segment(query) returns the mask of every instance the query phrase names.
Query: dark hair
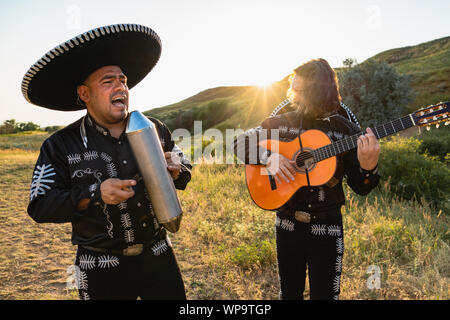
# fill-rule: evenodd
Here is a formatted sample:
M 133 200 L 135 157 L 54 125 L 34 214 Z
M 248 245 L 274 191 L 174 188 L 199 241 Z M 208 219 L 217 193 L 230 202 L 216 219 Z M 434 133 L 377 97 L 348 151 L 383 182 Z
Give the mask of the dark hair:
M 340 107 L 341 97 L 339 93 L 339 89 L 338 80 L 335 71 L 330 66 L 326 60 L 322 59 L 313 59 L 296 68 L 291 78 L 291 84 L 295 75 L 302 77 L 304 80 L 305 85 L 303 93 L 304 97 L 307 102 L 307 107 L 312 108 L 323 115 L 333 113 L 338 111 Z

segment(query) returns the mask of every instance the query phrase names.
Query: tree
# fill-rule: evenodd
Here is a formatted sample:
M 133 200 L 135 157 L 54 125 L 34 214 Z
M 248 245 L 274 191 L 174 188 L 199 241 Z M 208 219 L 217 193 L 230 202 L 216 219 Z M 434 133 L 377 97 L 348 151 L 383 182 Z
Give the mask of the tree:
M 357 65 L 357 60 L 352 58 L 348 58 L 343 61 L 343 65 L 347 68 L 351 68 L 356 65 Z
M 0 127 L 0 134 L 6 134 L 13 133 L 17 132 L 16 121 L 15 119 L 10 119 L 12 120 L 5 120 L 1 126 Z
M 18 122 L 17 123 L 15 119 L 11 119 L 9 120 L 5 120 L 3 124 L 1 125 L 0 126 L 0 134 L 7 134 L 20 132 L 27 131 L 33 131 L 40 130 L 40 126 L 32 122 Z
M 19 130 L 17 131 L 33 131 L 40 130 L 40 126 L 32 122 L 21 122 L 20 124 L 19 122 L 17 126 Z
M 407 113 L 407 104 L 413 99 L 413 94 L 410 84 L 410 77 L 405 75 L 401 75 L 392 67 L 385 62 L 381 62 L 371 59 L 361 64 L 353 65 L 353 59 L 346 59 L 343 64 L 349 66 L 338 73 L 340 91 L 343 101 L 355 114 L 363 127 L 374 126 L 393 120 Z

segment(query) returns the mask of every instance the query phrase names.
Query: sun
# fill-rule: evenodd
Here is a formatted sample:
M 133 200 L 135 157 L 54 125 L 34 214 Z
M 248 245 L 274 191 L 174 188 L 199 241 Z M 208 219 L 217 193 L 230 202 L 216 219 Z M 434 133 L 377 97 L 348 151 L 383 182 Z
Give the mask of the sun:
M 258 88 L 266 90 L 270 88 L 273 84 L 274 86 L 275 81 L 271 80 L 265 80 L 263 81 L 262 81 L 255 85 L 258 87 Z

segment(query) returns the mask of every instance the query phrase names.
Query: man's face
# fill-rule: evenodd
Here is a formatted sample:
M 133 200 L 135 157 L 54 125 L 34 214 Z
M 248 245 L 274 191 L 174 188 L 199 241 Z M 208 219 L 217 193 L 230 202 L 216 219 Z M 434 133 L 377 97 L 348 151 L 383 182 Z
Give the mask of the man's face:
M 119 66 L 105 66 L 97 70 L 88 76 L 83 85 L 79 86 L 77 90 L 80 97 L 86 104 L 88 111 L 94 118 L 99 123 L 106 126 L 122 122 L 128 116 L 128 105 L 129 93 L 127 85 L 127 79 Z
M 304 102 L 305 104 L 304 95 L 304 79 L 300 77 L 297 75 L 295 75 L 292 82 L 291 86 L 292 96 L 292 102 L 296 108 L 303 107 L 305 107 Z

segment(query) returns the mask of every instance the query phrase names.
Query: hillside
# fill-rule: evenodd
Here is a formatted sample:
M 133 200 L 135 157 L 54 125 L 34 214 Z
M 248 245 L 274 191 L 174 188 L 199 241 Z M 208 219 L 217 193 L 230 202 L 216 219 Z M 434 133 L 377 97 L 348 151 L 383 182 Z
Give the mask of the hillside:
M 165 122 L 172 130 L 176 128 L 185 128 L 192 130 L 194 120 L 203 120 L 203 130 L 212 127 L 220 129 L 231 128 L 248 128 L 258 125 L 261 120 L 268 116 L 278 103 L 284 99 L 288 85 L 287 77 L 267 88 L 263 88 L 251 86 L 221 87 L 208 89 L 178 103 L 146 111 L 145 114 L 153 116 Z M 411 76 L 411 85 L 415 92 L 415 99 L 408 107 L 412 111 L 422 106 L 450 100 L 450 36 L 413 46 L 393 49 L 379 53 L 371 58 L 380 61 L 384 61 L 393 66 L 400 74 L 407 74 Z M 336 72 L 340 72 L 341 68 L 336 68 Z
M 232 128 L 248 128 L 256 125 L 266 116 L 272 111 L 273 107 L 285 98 L 286 91 L 288 87 L 288 83 L 287 78 L 275 83 L 269 88 L 265 88 L 253 86 L 241 86 L 219 87 L 205 90 L 189 98 L 174 104 L 146 111 L 144 114 L 158 118 L 168 125 L 170 129 L 180 128 L 193 129 L 193 120 L 203 120 L 203 129 L 214 127 L 219 129 Z
M 399 73 L 411 75 L 411 84 L 417 94 L 415 100 L 410 104 L 413 109 L 421 106 L 436 103 L 440 101 L 446 101 L 450 100 L 450 37 L 446 37 L 417 45 L 389 50 L 376 55 L 373 58 L 380 61 L 385 61 L 396 68 Z

